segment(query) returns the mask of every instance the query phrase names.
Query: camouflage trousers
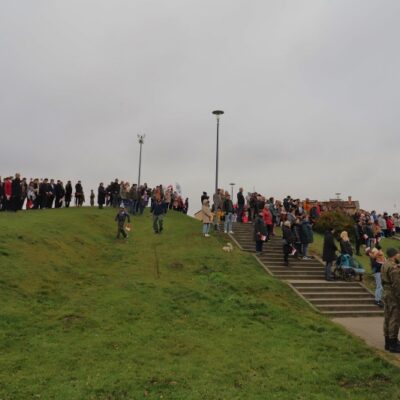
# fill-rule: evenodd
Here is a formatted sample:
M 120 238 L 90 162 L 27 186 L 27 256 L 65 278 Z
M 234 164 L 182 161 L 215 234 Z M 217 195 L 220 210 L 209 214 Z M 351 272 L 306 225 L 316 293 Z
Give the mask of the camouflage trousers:
M 398 301 L 394 297 L 390 295 L 385 295 L 384 300 L 384 336 L 393 339 L 398 337 L 399 330 L 400 326 L 400 305 Z

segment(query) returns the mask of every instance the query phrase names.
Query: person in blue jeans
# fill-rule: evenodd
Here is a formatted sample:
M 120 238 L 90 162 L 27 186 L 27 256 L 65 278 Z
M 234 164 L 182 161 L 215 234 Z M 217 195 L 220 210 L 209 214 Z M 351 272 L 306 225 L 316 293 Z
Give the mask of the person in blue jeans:
M 382 297 L 383 293 L 383 289 L 381 275 L 381 268 L 383 264 L 384 264 L 386 260 L 383 252 L 380 246 L 378 245 L 374 248 L 368 254 L 370 258 L 371 262 L 371 268 L 375 281 L 376 285 L 375 294 L 375 304 L 381 307 L 383 307 Z
M 225 213 L 224 232 L 224 233 L 228 233 L 232 234 L 234 233 L 232 228 L 233 224 L 234 206 L 229 194 L 226 194 L 226 195 L 225 199 L 223 203 L 223 207 L 222 211 Z

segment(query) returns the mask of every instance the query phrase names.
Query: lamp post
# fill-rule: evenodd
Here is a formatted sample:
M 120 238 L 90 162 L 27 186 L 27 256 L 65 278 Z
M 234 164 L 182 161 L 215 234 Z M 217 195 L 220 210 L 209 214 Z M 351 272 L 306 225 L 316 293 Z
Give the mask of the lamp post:
M 217 132 L 216 151 L 216 168 L 215 187 L 215 194 L 217 193 L 218 187 L 218 182 L 219 162 L 219 126 L 220 116 L 224 114 L 224 111 L 220 110 L 216 110 L 211 113 L 216 116 L 217 122 Z
M 142 150 L 142 146 L 144 143 L 145 134 L 141 135 L 137 135 L 139 144 L 140 144 L 139 162 L 138 182 L 137 188 L 138 187 L 139 189 L 140 185 L 141 173 L 141 168 Z
M 234 190 L 235 183 L 230 183 L 231 187 L 231 199 L 233 203 L 233 188 Z

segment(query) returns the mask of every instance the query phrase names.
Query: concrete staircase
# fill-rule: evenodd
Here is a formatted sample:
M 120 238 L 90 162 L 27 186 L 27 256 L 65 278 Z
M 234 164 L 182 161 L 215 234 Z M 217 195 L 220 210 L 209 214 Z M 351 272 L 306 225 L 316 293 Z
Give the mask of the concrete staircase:
M 291 286 L 294 291 L 312 306 L 316 310 L 330 317 L 346 317 L 383 316 L 383 310 L 374 304 L 374 298 L 367 288 L 359 282 L 327 282 L 324 278 L 324 266 L 318 259 L 305 260 L 289 257 L 290 266 L 286 267 L 283 260 L 282 239 L 278 236 L 272 238 L 269 242 L 264 244 L 264 250 L 262 254 L 256 257 L 266 271 L 277 278 L 284 280 Z M 243 251 L 255 252 L 255 243 L 253 239 L 253 225 L 235 223 L 233 228 L 234 232 L 231 236 Z

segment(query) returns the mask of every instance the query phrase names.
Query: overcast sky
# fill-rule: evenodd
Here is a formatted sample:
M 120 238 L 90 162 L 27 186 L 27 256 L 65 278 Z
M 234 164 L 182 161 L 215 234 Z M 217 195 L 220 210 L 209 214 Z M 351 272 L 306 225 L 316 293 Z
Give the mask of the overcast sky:
M 0 0 L 0 176 L 20 171 L 24 176 L 82 180 L 86 192 L 116 177 L 132 182 L 137 180 L 138 164 L 137 133 L 146 133 L 143 158 L 142 179 L 151 185 L 179 183 L 192 201 L 192 212 L 200 206 L 199 197 L 203 189 L 211 193 L 214 187 L 216 122 L 211 110 L 220 109 L 226 111 L 221 121 L 220 186 L 229 188 L 229 182 L 276 197 L 292 196 L 328 199 L 338 192 L 358 198 L 364 208 L 393 211 L 400 206 L 399 159 L 400 51 L 400 2 L 369 0 L 248 1 L 226 0 L 171 0 L 165 1 L 139 0 Z

